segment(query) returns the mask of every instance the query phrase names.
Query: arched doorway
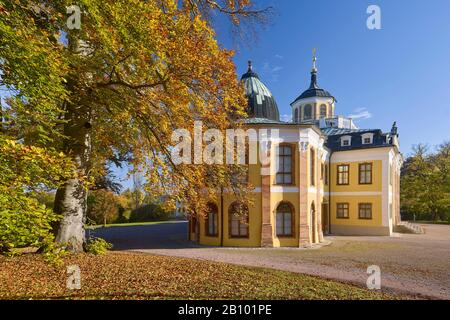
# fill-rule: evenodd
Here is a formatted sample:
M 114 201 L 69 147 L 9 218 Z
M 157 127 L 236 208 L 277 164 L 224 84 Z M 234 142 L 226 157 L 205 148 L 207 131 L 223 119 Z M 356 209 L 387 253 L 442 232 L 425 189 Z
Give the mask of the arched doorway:
M 316 227 L 317 223 L 315 206 L 314 202 L 312 202 L 311 207 L 311 212 L 310 210 L 311 215 L 311 219 L 312 235 L 312 243 L 316 243 L 316 235 L 317 231 Z

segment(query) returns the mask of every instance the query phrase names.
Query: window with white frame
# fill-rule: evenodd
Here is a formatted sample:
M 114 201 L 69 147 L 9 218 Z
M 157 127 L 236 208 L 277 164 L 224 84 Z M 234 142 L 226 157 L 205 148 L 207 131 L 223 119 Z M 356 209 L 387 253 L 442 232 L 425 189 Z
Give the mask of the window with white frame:
M 341 137 L 341 146 L 345 147 L 346 146 L 350 146 L 351 144 L 351 136 L 345 136 Z
M 364 133 L 366 134 L 362 134 L 362 144 L 373 144 L 373 133 Z

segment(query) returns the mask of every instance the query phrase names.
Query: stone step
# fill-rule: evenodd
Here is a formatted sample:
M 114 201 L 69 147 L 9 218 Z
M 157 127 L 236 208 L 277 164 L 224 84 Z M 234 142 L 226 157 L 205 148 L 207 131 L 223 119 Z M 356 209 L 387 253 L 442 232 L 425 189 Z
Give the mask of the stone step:
M 394 230 L 395 232 L 404 233 L 423 234 L 424 233 L 424 229 L 420 226 L 416 224 L 413 224 L 409 222 L 404 221 L 402 222 L 401 222 L 394 227 Z

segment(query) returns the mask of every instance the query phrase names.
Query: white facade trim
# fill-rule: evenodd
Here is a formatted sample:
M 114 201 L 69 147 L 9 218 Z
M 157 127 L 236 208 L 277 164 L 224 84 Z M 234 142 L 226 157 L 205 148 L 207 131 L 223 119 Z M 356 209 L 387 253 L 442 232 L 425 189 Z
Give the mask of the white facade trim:
M 297 193 L 299 192 L 299 188 L 298 187 L 280 186 L 271 186 L 270 189 L 271 193 Z
M 326 195 L 337 196 L 378 196 L 382 195 L 382 192 L 366 192 L 362 191 L 360 192 L 334 192 L 328 193 L 330 192 L 325 193 Z
M 301 107 L 302 105 L 318 103 L 319 104 L 325 104 L 330 103 L 328 104 L 334 105 L 334 99 L 331 97 L 309 97 L 307 98 L 301 99 L 291 104 L 291 106 L 292 108 Z
M 368 161 L 373 160 L 386 160 L 387 148 L 392 149 L 390 146 L 385 148 L 362 149 L 360 150 L 351 150 L 351 152 L 346 151 L 342 151 L 334 152 L 331 157 L 331 162 L 332 164 L 344 162 Z
M 313 186 L 310 186 L 308 189 L 308 193 L 317 193 L 317 188 Z
M 299 192 L 299 188 L 298 187 L 282 186 L 271 186 L 270 188 L 270 192 L 273 193 L 297 193 Z M 259 187 L 257 187 L 252 190 L 253 193 L 261 193 L 261 188 Z

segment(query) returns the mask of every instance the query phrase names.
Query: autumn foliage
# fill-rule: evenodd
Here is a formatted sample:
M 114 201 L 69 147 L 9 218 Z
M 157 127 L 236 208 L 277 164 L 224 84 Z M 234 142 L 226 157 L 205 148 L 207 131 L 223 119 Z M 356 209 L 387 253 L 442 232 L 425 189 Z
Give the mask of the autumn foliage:
M 54 208 L 61 217 L 56 239 L 75 251 L 80 251 L 84 239 L 83 223 L 86 219 L 88 190 L 97 177 L 105 174 L 107 164 L 127 162 L 146 177 L 146 190 L 155 195 L 167 195 L 166 207 L 173 207 L 176 201 L 183 202 L 192 215 L 203 213 L 209 197 L 217 197 L 217 191 L 226 188 L 234 191 L 238 198 L 248 201 L 246 185 L 234 177 L 241 169 L 225 165 L 174 165 L 170 159 L 171 134 L 174 129 L 184 128 L 192 132 L 194 120 L 202 120 L 205 128 L 216 128 L 222 130 L 239 126 L 236 120 L 245 116 L 246 101 L 232 62 L 233 52 L 220 47 L 210 22 L 211 12 L 218 12 L 231 18 L 232 25 L 239 28 L 241 19 L 260 17 L 249 0 L 223 1 L 196 0 L 184 1 L 167 0 L 155 1 L 125 0 L 83 0 L 76 2 L 81 11 L 81 29 L 69 29 L 66 24 L 68 17 L 66 7 L 72 5 L 72 1 L 0 1 L 0 85 L 6 93 L 0 119 L 1 144 L 12 141 L 22 146 L 32 154 L 32 147 L 41 148 L 42 155 L 55 151 L 64 158 L 65 162 L 35 162 L 36 167 L 48 172 L 61 171 Z M 17 191 L 22 187 L 21 196 L 29 196 L 25 191 L 32 185 L 45 185 L 47 177 L 30 173 Z M 5 158 L 3 165 L 11 172 L 14 164 L 10 158 Z M 3 189 L 10 188 L 7 182 L 1 181 Z

